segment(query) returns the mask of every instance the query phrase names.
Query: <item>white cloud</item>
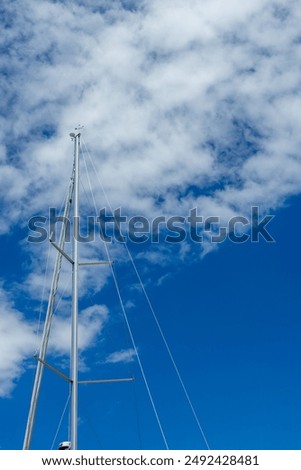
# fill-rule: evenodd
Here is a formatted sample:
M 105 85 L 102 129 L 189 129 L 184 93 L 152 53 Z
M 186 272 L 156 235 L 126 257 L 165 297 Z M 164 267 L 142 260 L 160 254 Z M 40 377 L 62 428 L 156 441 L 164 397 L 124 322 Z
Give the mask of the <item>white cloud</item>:
M 106 307 L 102 305 L 93 305 L 81 311 L 79 315 L 79 328 L 78 335 L 79 343 L 78 341 L 79 350 L 83 351 L 87 348 L 92 347 L 101 333 L 108 316 L 108 311 Z M 70 317 L 55 316 L 54 318 L 49 347 L 51 352 L 61 355 L 69 354 L 71 341 L 71 326 Z
M 32 321 L 30 322 L 15 307 L 8 292 L 0 285 L 0 335 L 1 339 L 0 344 L 0 397 L 6 397 L 10 395 L 14 388 L 18 379 L 26 371 L 26 360 L 34 355 L 38 346 L 39 342 L 36 332 L 37 323 Z M 79 350 L 83 351 L 94 346 L 97 339 L 101 333 L 108 316 L 108 311 L 106 307 L 102 305 L 93 305 L 81 311 L 79 317 Z M 70 341 L 71 337 L 70 326 L 70 318 L 60 315 L 55 315 L 53 321 L 53 325 L 49 345 L 49 353 L 57 355 L 68 355 L 70 351 Z M 81 362 L 81 368 L 85 364 Z
M 36 337 L 34 332 L 33 325 L 29 323 L 15 307 L 7 292 L 0 285 L 0 335 L 1 339 L 0 344 L 0 397 L 4 397 L 9 396 L 13 389 L 19 376 L 24 372 L 25 363 L 25 358 L 33 354 L 36 341 Z
M 135 360 L 136 354 L 134 350 L 130 348 L 131 349 L 122 350 L 114 352 L 108 355 L 106 359 L 105 360 L 106 363 L 127 363 L 131 362 Z
M 161 286 L 165 281 L 171 277 L 171 275 L 172 274 L 168 273 L 160 277 L 159 278 L 156 283 L 157 286 Z
M 295 1 L 288 1 L 285 7 L 269 0 L 244 4 L 236 0 L 227 3 L 227 7 L 219 0 L 210 1 L 142 2 L 137 11 L 124 10 L 120 2 L 103 3 L 98 11 L 87 5 L 43 1 L 37 5 L 28 0 L 25 8 L 17 9 L 18 1 L 7 7 L 15 16 L 12 29 L 6 30 L 6 45 L 16 44 L 16 52 L 2 59 L 4 66 L 10 64 L 12 85 L 7 95 L 16 96 L 5 127 L 11 126 L 12 133 L 6 134 L 6 142 L 26 136 L 27 144 L 22 146 L 19 159 L 3 168 L 11 177 L 6 197 L 11 199 L 21 197 L 24 201 L 18 211 L 12 211 L 9 217 L 12 223 L 47 205 L 61 202 L 65 182 L 68 176 L 72 151 L 66 135 L 74 123 L 83 122 L 87 126 L 86 136 L 113 206 L 123 204 L 128 210 L 155 214 L 157 197 L 161 196 L 161 212 L 182 211 L 182 196 L 192 184 L 200 189 L 212 187 L 211 196 L 202 198 L 203 207 L 217 199 L 220 215 L 230 207 L 246 211 L 256 198 L 266 209 L 277 206 L 288 196 L 300 191 L 298 147 L 300 149 L 298 102 L 297 89 L 300 80 L 298 30 L 300 15 Z M 41 131 L 57 129 L 50 141 L 43 139 Z M 266 186 L 272 178 L 267 166 L 267 161 L 278 181 L 274 186 Z M 293 156 L 295 168 L 290 172 L 281 172 L 289 165 Z M 213 189 L 217 181 L 223 185 L 221 191 Z M 256 173 L 261 173 L 260 182 Z M 80 23 L 75 21 L 80 16 Z

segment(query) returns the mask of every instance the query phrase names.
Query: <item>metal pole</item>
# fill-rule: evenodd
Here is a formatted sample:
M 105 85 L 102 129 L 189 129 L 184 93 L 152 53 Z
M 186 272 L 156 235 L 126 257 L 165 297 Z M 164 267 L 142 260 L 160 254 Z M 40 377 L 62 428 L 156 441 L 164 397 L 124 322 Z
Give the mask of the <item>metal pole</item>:
M 71 402 L 71 450 L 77 450 L 78 430 L 78 249 L 79 227 L 79 160 L 80 138 L 80 132 L 74 138 L 75 170 L 74 193 L 74 212 L 73 235 L 73 260 L 74 262 L 72 270 L 72 309 L 71 332 Z
M 55 300 L 60 273 L 62 258 L 62 253 L 58 251 L 56 258 L 55 266 L 53 274 L 50 293 L 48 303 L 46 316 L 41 345 L 39 353 L 39 361 L 37 366 L 31 399 L 23 445 L 23 450 L 28 450 L 30 447 L 33 431 L 39 396 L 44 368 L 44 363 L 46 356 L 52 320 Z M 74 169 L 73 167 L 72 175 L 69 186 L 64 213 L 64 219 L 65 221 L 69 220 L 71 202 L 74 186 Z M 59 239 L 59 246 L 61 252 L 64 249 L 66 232 L 66 224 L 63 223 Z

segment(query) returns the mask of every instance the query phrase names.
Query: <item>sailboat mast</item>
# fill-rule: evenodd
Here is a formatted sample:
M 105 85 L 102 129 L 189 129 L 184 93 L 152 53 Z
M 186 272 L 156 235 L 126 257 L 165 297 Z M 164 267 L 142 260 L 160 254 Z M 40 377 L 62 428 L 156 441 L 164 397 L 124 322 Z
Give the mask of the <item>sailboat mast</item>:
M 38 360 L 30 405 L 27 422 L 23 445 L 23 450 L 27 450 L 30 449 L 34 425 L 41 385 L 49 338 L 53 314 L 56 295 L 59 279 L 62 260 L 62 252 L 64 252 L 66 233 L 66 225 L 63 223 L 59 239 L 58 248 L 59 250 L 57 254 L 51 285 L 45 322 L 39 354 L 36 358 Z M 63 217 L 63 220 L 68 220 L 70 215 L 71 202 L 73 197 L 74 185 L 74 164 L 70 181 L 65 206 Z
M 73 222 L 72 226 L 73 230 L 72 244 L 73 252 L 71 258 L 64 250 L 66 239 L 66 231 L 69 226 L 63 223 L 58 244 L 54 242 L 55 233 L 51 234 L 50 239 L 51 244 L 57 249 L 57 254 L 54 272 L 51 287 L 41 345 L 39 355 L 34 355 L 38 362 L 33 389 L 25 434 L 23 446 L 23 449 L 29 449 L 31 443 L 35 418 L 40 391 L 43 372 L 45 366 L 66 380 L 70 385 L 71 398 L 70 409 L 70 440 L 62 442 L 59 446 L 60 450 L 78 450 L 78 388 L 79 384 L 88 384 L 122 382 L 132 382 L 135 378 L 102 379 L 78 381 L 78 312 L 79 308 L 78 293 L 78 269 L 81 264 L 93 266 L 94 265 L 111 264 L 110 260 L 104 261 L 100 260 L 91 262 L 79 263 L 79 237 L 80 223 L 79 208 L 80 204 L 79 199 L 80 148 L 80 139 L 81 135 L 78 131 L 82 127 L 76 128 L 77 133 L 69 133 L 74 143 L 74 160 L 72 174 L 69 186 L 64 212 L 63 221 L 69 220 L 71 212 L 71 205 L 73 202 Z M 71 328 L 70 371 L 69 377 L 57 369 L 46 362 L 46 358 L 49 339 L 60 272 L 63 256 L 72 266 L 72 295 Z
M 72 451 L 77 449 L 78 433 L 78 265 L 78 251 L 79 229 L 79 162 L 80 140 L 80 133 L 77 133 L 74 137 L 74 156 L 75 164 L 74 187 L 74 206 L 73 229 L 73 254 L 72 277 L 72 308 L 71 331 L 71 409 L 70 411 L 71 447 Z

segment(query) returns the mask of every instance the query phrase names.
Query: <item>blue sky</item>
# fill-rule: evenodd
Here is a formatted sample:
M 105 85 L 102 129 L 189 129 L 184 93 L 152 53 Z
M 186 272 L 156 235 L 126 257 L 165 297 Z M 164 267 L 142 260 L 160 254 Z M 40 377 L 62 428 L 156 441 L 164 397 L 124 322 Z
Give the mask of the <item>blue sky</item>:
M 128 246 L 211 449 L 300 449 L 300 417 L 300 332 L 300 252 L 298 242 L 301 180 L 300 143 L 300 13 L 297 2 L 254 1 L 250 6 L 234 0 L 225 4 L 219 0 L 112 2 L 59 2 L 26 0 L 21 6 L 17 0 L 2 8 L 3 33 L 1 41 L 0 192 L 1 201 L 0 330 L 0 448 L 21 449 L 34 372 L 33 354 L 38 349 L 55 252 L 47 243 L 28 243 L 28 221 L 35 216 L 48 217 L 49 208 L 61 209 L 71 172 L 73 148 L 68 135 L 79 122 L 84 124 L 81 190 L 83 215 L 95 215 L 95 210 L 120 208 L 127 217 L 141 216 L 150 221 L 162 216 L 186 218 L 194 207 L 203 218 L 220 217 L 216 230 L 227 226 L 234 216 L 249 220 L 252 206 L 259 207 L 260 217 L 275 216 L 266 227 L 275 241 L 269 244 L 260 235 L 259 242 L 233 243 L 229 238 L 217 245 L 200 227 L 203 243 L 192 242 L 188 237 L 180 243 L 166 243 L 162 226 L 159 243 L 132 243 Z M 135 383 L 80 386 L 79 446 L 84 449 L 165 448 L 131 344 L 109 268 L 82 269 L 80 297 L 80 373 L 83 378 L 135 376 Z M 116 243 L 108 246 L 112 258 L 118 261 L 114 268 L 139 355 L 170 449 L 206 448 L 124 245 Z M 68 393 L 66 384 L 52 373 L 46 371 L 32 448 L 49 448 L 68 436 L 68 415 L 63 419 L 59 434 L 55 435 Z M 66 262 L 62 269 L 62 280 L 49 351 L 49 361 L 68 373 L 70 294 L 70 273 Z M 80 244 L 82 258 L 102 257 L 106 253 L 101 243 Z

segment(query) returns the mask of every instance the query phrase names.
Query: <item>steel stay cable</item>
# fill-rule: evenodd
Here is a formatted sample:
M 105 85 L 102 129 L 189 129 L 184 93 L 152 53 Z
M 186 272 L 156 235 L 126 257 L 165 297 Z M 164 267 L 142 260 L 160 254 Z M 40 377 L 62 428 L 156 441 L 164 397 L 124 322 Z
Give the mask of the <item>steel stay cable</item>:
M 42 314 L 43 306 L 45 301 L 46 281 L 48 273 L 48 269 L 50 254 L 50 244 L 48 244 L 47 256 L 46 261 L 46 265 L 44 275 L 43 286 L 41 299 L 40 304 L 39 313 L 35 335 L 36 335 L 36 347 L 34 352 L 34 356 L 36 355 L 38 351 L 40 346 L 40 342 L 38 342 L 42 320 Z
M 151 302 L 138 271 L 131 254 L 127 246 L 126 247 L 127 251 L 130 258 L 140 284 L 154 319 L 167 351 L 174 368 L 177 376 L 187 400 L 192 412 L 199 429 L 206 445 L 207 449 L 210 450 L 210 448 L 207 439 L 200 423 L 197 415 L 188 393 L 188 392 L 182 378 L 172 353 L 170 349 L 157 317 L 155 313 Z
M 38 321 L 37 324 L 36 334 L 37 340 L 38 342 L 38 337 L 40 333 L 40 329 L 42 321 L 41 319 L 42 317 L 42 313 L 43 305 L 45 301 L 46 281 L 48 273 L 49 262 L 50 256 L 50 243 L 48 243 L 47 256 L 46 260 L 46 264 L 44 276 L 42 294 L 40 304 Z M 65 197 L 62 203 L 59 213 L 61 214 L 63 210 L 66 199 L 67 198 L 68 190 L 67 190 L 65 194 Z M 38 354 L 37 353 L 39 348 L 37 345 L 34 355 Z
M 62 422 L 64 418 L 68 404 L 70 400 L 71 394 L 70 390 L 64 407 L 64 408 L 60 419 L 58 424 L 57 429 L 52 442 L 51 446 L 51 450 L 53 450 L 54 445 L 56 441 L 57 437 L 58 434 L 62 424 Z
M 117 293 L 119 301 L 122 311 L 128 330 L 138 363 L 149 398 L 156 418 L 157 422 L 159 428 L 167 451 L 169 448 L 163 428 L 154 401 L 142 363 L 138 351 L 134 337 L 127 315 L 123 300 L 120 291 L 116 276 L 113 265 L 107 245 L 104 243 L 106 253 L 108 260 L 110 263 L 112 275 Z M 95 213 L 97 214 L 97 208 L 88 171 L 87 170 L 88 181 L 91 194 L 93 200 Z M 86 162 L 84 158 L 85 166 Z
M 204 431 L 202 427 L 185 385 L 172 353 L 162 329 L 151 302 L 143 283 L 135 263 L 126 242 L 124 244 L 127 252 L 145 297 L 159 332 L 161 336 L 166 349 L 171 361 L 188 403 L 197 425 L 203 439 L 208 450 L 210 450 L 210 447 Z M 113 216 L 113 210 L 107 196 L 106 192 L 97 172 L 93 161 L 85 143 L 84 143 L 87 153 L 98 182 L 101 188 L 105 198 L 107 204 Z

